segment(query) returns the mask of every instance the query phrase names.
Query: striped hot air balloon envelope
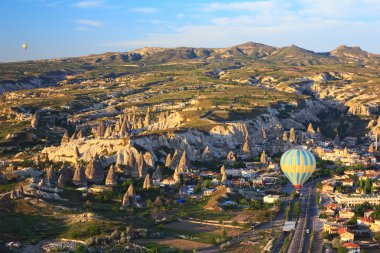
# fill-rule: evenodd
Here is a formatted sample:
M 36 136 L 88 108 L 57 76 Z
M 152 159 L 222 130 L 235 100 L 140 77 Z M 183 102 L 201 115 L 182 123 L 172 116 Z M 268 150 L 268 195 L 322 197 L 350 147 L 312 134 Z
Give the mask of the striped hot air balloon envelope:
M 283 154 L 280 161 L 281 170 L 283 171 L 285 175 L 290 181 L 298 191 L 302 186 L 312 174 L 315 170 L 316 166 L 316 160 L 313 154 L 307 150 L 301 149 L 290 149 Z

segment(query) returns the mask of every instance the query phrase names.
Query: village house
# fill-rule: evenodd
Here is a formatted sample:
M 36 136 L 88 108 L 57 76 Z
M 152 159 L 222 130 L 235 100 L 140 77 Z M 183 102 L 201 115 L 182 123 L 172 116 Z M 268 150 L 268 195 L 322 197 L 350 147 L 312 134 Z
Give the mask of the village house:
M 374 223 L 371 223 L 370 228 L 371 231 L 375 233 L 376 232 L 380 232 L 380 220 L 375 220 Z
M 329 234 L 334 234 L 338 233 L 339 228 L 341 228 L 341 225 L 340 225 L 336 223 L 327 221 L 323 223 L 323 231 L 328 233 Z
M 329 216 L 334 216 L 335 215 L 335 211 L 329 208 L 327 208 L 322 212 Z
M 322 185 L 322 193 L 333 193 L 334 191 L 334 187 L 331 185 L 326 183 Z
M 360 253 L 360 246 L 355 243 L 351 242 L 347 242 L 342 245 L 346 248 L 347 248 L 347 252 L 350 253 Z
M 354 215 L 355 217 L 355 213 L 351 211 L 348 209 L 342 209 L 344 210 L 340 210 L 339 213 L 339 218 L 346 219 L 351 219 Z
M 340 240 L 344 242 L 352 242 L 354 240 L 354 236 L 355 236 L 353 232 L 346 228 L 340 228 L 338 231 L 339 237 L 340 235 Z
M 373 222 L 373 219 L 370 217 L 361 217 L 357 219 L 357 224 L 364 227 L 370 227 Z
M 263 202 L 266 203 L 272 204 L 274 203 L 278 203 L 280 199 L 280 196 L 278 195 L 266 195 L 265 197 L 264 195 Z
M 351 206 L 355 206 L 360 205 L 366 202 L 367 202 L 372 205 L 379 205 L 380 203 L 380 196 L 378 195 L 364 195 L 358 194 L 349 196 L 344 194 L 338 194 L 335 196 L 335 200 L 338 204 L 342 205 Z
M 350 179 L 345 179 L 340 182 L 342 182 L 342 186 L 346 186 L 353 187 L 354 183 L 354 180 Z
M 210 196 L 217 190 L 214 188 L 210 189 L 206 189 L 203 191 L 203 195 L 206 196 Z

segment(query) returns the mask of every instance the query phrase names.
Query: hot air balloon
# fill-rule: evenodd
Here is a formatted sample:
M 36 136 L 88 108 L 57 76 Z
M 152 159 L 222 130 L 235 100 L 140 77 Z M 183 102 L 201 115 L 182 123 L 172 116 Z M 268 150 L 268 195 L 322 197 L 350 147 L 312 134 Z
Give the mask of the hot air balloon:
M 23 49 L 26 50 L 28 46 L 27 43 L 23 43 L 22 46 Z
M 290 149 L 283 154 L 280 161 L 281 169 L 296 189 L 299 190 L 301 187 L 313 173 L 316 167 L 316 160 L 313 154 L 307 150 L 301 149 Z

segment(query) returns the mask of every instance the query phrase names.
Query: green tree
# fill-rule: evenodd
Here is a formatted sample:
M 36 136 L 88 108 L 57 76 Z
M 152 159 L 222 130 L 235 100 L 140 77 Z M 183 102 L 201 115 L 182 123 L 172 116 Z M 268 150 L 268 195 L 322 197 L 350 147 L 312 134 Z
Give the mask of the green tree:
M 370 193 L 371 189 L 371 181 L 368 177 L 365 181 L 364 192 L 365 193 L 367 194 Z
M 320 193 L 318 192 L 316 192 L 315 200 L 317 205 L 319 204 L 320 200 Z
M 88 251 L 87 247 L 85 245 L 81 244 L 77 244 L 74 249 L 74 253 L 87 253 Z
M 205 180 L 203 183 L 203 187 L 205 188 L 209 188 L 213 185 L 212 184 L 210 180 Z
M 227 232 L 224 226 L 223 225 L 221 232 L 221 236 L 222 240 L 226 238 L 227 238 Z
M 380 231 L 376 232 L 375 231 L 374 237 L 373 237 L 375 241 L 379 242 L 380 240 Z
M 358 217 L 354 216 L 346 223 L 349 225 L 357 225 L 357 218 Z
M 338 250 L 337 252 L 340 253 L 348 253 L 348 249 L 345 247 L 341 245 L 339 245 Z
M 301 205 L 300 201 L 298 201 L 294 204 L 293 209 L 293 213 L 295 218 L 298 218 L 300 215 L 301 209 Z
M 340 238 L 339 236 L 335 237 L 334 237 L 332 241 L 332 247 L 337 249 L 337 247 L 338 249 L 340 245 L 341 247 Z
M 91 236 L 99 235 L 100 233 L 97 225 L 93 222 L 91 222 L 88 227 L 88 231 Z

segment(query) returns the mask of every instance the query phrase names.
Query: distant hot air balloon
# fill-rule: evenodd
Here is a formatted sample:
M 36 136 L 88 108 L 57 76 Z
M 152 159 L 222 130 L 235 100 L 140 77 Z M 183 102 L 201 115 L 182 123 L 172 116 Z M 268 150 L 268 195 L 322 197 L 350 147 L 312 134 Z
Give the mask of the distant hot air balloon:
M 315 170 L 316 166 L 316 160 L 313 154 L 307 150 L 301 149 L 290 149 L 283 154 L 280 161 L 281 169 L 296 189 L 299 190 L 302 186 L 312 174 Z
M 23 43 L 22 46 L 23 49 L 26 50 L 28 46 L 27 43 Z

